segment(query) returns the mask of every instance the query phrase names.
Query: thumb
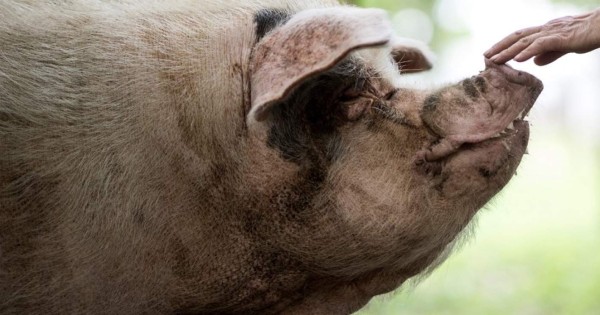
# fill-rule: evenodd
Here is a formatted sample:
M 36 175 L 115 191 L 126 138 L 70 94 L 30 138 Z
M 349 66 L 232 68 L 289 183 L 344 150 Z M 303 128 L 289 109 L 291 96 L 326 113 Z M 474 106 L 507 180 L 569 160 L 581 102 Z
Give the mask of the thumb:
M 566 54 L 565 52 L 551 51 L 553 52 L 549 52 L 545 53 L 539 55 L 534 58 L 534 62 L 539 66 L 543 66 L 551 63 L 558 59 Z

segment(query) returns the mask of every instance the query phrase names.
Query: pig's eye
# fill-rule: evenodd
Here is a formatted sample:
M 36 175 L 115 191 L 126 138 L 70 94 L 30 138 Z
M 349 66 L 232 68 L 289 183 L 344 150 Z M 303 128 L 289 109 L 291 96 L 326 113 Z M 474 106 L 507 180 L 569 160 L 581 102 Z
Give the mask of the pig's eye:
M 339 97 L 340 102 L 345 102 L 354 100 L 362 96 L 365 96 L 366 90 L 366 80 L 364 79 L 359 79 L 347 86 L 342 91 Z
M 342 112 L 346 120 L 351 121 L 355 121 L 361 118 L 367 112 L 369 108 L 371 108 L 374 101 L 370 98 L 359 97 L 354 99 L 354 100 L 341 103 Z
M 354 100 L 362 96 L 363 95 L 363 91 L 355 88 L 356 87 L 350 87 L 343 91 L 339 98 L 339 101 L 344 102 L 346 102 Z
M 401 89 L 394 89 L 384 95 L 383 99 L 387 101 L 391 100 L 400 90 Z

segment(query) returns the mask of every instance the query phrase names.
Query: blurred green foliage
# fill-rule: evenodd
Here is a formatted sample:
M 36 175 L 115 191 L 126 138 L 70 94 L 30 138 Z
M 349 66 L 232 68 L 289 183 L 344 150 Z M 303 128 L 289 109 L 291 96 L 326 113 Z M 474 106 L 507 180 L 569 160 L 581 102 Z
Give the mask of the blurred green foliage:
M 349 0 L 345 2 L 366 7 L 377 7 L 386 9 L 391 11 L 395 11 L 404 8 L 417 8 L 429 13 L 437 1 L 435 0 Z M 597 0 L 552 0 L 552 2 L 573 4 L 590 8 L 596 7 L 600 7 L 600 2 Z
M 600 2 L 597 0 L 554 0 L 551 2 L 560 3 L 564 3 L 577 5 L 588 8 L 593 8 L 600 7 Z
M 422 10 L 425 12 L 430 12 L 436 2 L 435 0 L 404 0 L 400 1 L 396 0 L 352 0 L 354 1 L 347 1 L 356 5 L 367 7 L 377 7 L 386 9 L 392 11 L 396 11 L 405 8 L 417 8 Z
M 433 11 L 437 2 L 436 0 L 358 0 L 349 0 L 348 3 L 364 7 L 374 7 L 386 9 L 390 12 L 393 12 L 408 8 L 418 9 L 424 12 L 430 16 L 434 16 Z M 460 34 L 452 34 L 439 27 L 440 26 L 434 23 L 434 36 L 430 44 L 432 48 L 436 49 L 444 45 L 445 42 Z
M 359 6 L 366 7 L 376 7 L 385 9 L 392 13 L 403 9 L 410 8 L 418 9 L 424 12 L 430 16 L 435 17 L 434 10 L 438 0 L 346 0 L 345 2 Z M 430 45 L 434 50 L 438 50 L 450 41 L 455 40 L 457 36 L 465 35 L 461 33 L 455 33 L 449 32 L 439 26 L 434 18 L 434 36 L 430 44 Z M 600 7 L 600 0 L 551 0 L 551 2 L 577 5 L 590 10 L 594 8 Z M 499 2 L 492 2 L 497 4 Z

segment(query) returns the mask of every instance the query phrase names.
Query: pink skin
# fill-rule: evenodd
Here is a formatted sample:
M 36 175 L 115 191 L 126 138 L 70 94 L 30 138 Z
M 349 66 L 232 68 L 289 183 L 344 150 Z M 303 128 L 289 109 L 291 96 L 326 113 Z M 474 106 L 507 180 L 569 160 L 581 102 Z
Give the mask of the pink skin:
M 427 149 L 417 153 L 417 160 L 434 161 L 445 157 L 457 151 L 460 146 L 466 143 L 478 143 L 496 137 L 504 131 L 514 121 L 520 121 L 530 110 L 543 87 L 541 81 L 529 74 L 513 69 L 509 66 L 496 64 L 487 59 L 485 61 L 486 69 L 478 76 L 486 80 L 488 88 L 484 91 L 479 91 L 481 96 L 469 103 L 453 107 L 448 107 L 432 111 L 425 111 L 422 115 L 423 120 L 441 139 L 438 143 Z
M 560 18 L 550 21 L 544 25 L 527 28 L 515 32 L 509 35 L 500 41 L 483 54 L 484 56 L 491 59 L 494 63 L 502 64 L 512 59 L 519 62 L 523 62 L 535 56 L 534 61 L 537 65 L 546 65 L 553 62 L 564 55 L 571 52 L 580 53 L 586 53 L 600 47 L 600 8 L 589 13 L 576 16 L 569 16 Z

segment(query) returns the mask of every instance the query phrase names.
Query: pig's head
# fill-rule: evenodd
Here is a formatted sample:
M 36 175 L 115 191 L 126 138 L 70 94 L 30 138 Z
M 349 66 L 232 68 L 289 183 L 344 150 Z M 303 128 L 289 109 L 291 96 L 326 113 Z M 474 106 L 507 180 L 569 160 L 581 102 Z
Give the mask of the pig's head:
M 390 276 L 396 280 L 387 288 L 374 291 L 386 291 L 419 272 L 438 258 L 470 220 L 509 180 L 514 173 L 526 149 L 529 133 L 527 122 L 523 120 L 543 87 L 541 82 L 531 75 L 488 62 L 484 71 L 457 84 L 432 91 L 420 91 L 402 88 L 396 81 L 400 73 L 427 70 L 431 65 L 427 51 L 394 37 L 382 11 L 346 8 L 307 11 L 272 24 L 270 30 L 257 42 L 251 62 L 251 108 L 247 117 L 251 141 L 249 162 L 244 183 L 256 199 L 249 202 L 253 232 L 269 247 L 278 248 L 304 268 L 324 277 L 351 280 L 378 273 Z

